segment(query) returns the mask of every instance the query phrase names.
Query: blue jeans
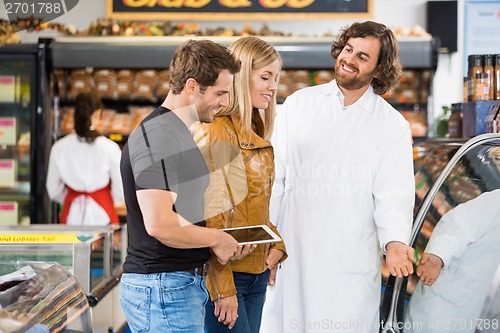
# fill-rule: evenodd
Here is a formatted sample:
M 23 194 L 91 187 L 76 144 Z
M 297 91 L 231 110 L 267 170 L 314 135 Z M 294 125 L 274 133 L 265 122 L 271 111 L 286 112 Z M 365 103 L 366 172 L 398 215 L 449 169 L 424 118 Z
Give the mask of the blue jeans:
M 211 300 L 206 303 L 205 333 L 218 333 L 222 332 L 239 333 L 258 333 L 260 329 L 261 320 L 268 279 L 270 272 L 271 271 L 267 270 L 260 274 L 253 274 L 233 272 L 234 280 L 237 292 L 238 308 L 238 318 L 233 328 L 230 331 L 227 326 L 219 322 L 217 318 L 214 314 L 214 304 Z
M 194 276 L 188 272 L 179 271 L 177 272 L 144 274 L 124 273 L 121 278 L 120 291 L 120 302 L 129 326 L 132 332 L 137 333 L 151 332 L 155 333 L 162 332 L 175 333 L 179 332 L 192 333 L 204 333 L 205 305 L 209 299 L 205 283 L 205 278 L 199 275 Z

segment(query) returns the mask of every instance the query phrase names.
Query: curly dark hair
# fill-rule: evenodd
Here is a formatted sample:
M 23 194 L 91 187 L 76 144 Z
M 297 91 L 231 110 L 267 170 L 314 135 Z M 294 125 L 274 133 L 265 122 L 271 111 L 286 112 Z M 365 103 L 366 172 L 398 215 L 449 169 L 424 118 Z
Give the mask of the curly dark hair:
M 182 90 L 186 82 L 189 78 L 193 78 L 200 84 L 202 93 L 208 87 L 214 85 L 217 80 L 220 73 L 224 70 L 228 70 L 232 74 L 236 74 L 240 69 L 240 62 L 234 58 L 226 48 L 209 40 L 189 40 L 175 51 L 169 67 L 170 73 L 170 82 L 169 86 L 174 94 L 179 94 Z
M 94 113 L 95 112 L 103 108 L 102 102 L 99 96 L 94 92 L 83 92 L 78 94 L 75 101 L 74 114 L 74 128 L 77 135 L 88 143 L 93 143 L 98 136 L 101 134 L 91 127 L 91 118 Z
M 402 74 L 402 67 L 399 61 L 399 45 L 393 32 L 388 28 L 385 25 L 371 21 L 359 22 L 354 23 L 350 26 L 343 28 L 339 37 L 333 44 L 331 48 L 331 55 L 336 60 L 350 38 L 376 37 L 380 40 L 381 46 L 376 69 L 375 76 L 371 83 L 376 94 L 382 95 L 395 85 L 399 80 Z

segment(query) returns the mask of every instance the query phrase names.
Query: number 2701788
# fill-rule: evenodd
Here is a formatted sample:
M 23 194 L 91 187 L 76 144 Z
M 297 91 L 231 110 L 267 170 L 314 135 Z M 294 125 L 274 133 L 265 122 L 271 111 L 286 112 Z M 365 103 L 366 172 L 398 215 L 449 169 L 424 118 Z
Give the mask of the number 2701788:
M 500 327 L 500 323 L 498 319 L 485 319 L 479 318 L 475 320 L 455 319 L 449 320 L 448 325 L 446 325 L 445 329 L 455 330 L 462 329 L 474 329 L 487 330 L 492 329 L 496 330 Z
M 46 2 L 34 2 L 30 3 L 24 2 L 13 2 L 5 1 L 6 14 L 10 14 L 37 15 L 50 14 L 59 14 L 65 12 L 60 1 Z

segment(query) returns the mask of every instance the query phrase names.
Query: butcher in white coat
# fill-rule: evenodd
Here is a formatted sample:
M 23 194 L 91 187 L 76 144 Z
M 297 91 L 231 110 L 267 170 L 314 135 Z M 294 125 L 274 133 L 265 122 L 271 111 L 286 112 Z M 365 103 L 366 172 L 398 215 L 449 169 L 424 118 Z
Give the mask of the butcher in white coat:
M 276 178 L 273 188 L 271 203 L 271 217 L 289 246 L 289 258 L 278 270 L 274 286 L 269 286 L 263 313 L 261 333 L 326 332 L 378 332 L 381 288 L 381 253 L 385 255 L 391 274 L 401 277 L 412 273 L 413 249 L 407 245 L 410 237 L 414 199 L 414 186 L 411 134 L 409 125 L 402 115 L 379 96 L 392 87 L 400 78 L 401 68 L 398 58 L 398 45 L 393 33 L 382 24 L 368 21 L 344 28 L 339 38 L 332 46 L 332 57 L 336 59 L 335 80 L 329 83 L 300 90 L 288 97 L 278 114 L 272 142 L 275 150 Z
M 498 328 L 498 321 L 492 323 L 485 318 L 480 318 L 480 313 L 486 298 L 493 277 L 500 263 L 500 189 L 484 193 L 474 199 L 461 204 L 444 215 L 434 229 L 425 250 L 417 270 L 417 274 L 421 280 L 417 285 L 410 300 L 405 319 L 405 333 L 425 333 L 450 332 L 473 333 L 477 327 L 483 330 L 490 328 Z

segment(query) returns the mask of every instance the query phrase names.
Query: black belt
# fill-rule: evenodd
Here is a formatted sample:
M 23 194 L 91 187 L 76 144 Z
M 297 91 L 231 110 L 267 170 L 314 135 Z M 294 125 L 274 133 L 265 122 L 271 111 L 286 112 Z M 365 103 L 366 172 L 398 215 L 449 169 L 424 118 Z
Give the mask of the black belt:
M 203 277 L 207 275 L 208 271 L 208 261 L 201 266 L 189 269 L 184 270 L 184 271 L 189 273 L 194 276 L 198 275 L 203 276 Z

